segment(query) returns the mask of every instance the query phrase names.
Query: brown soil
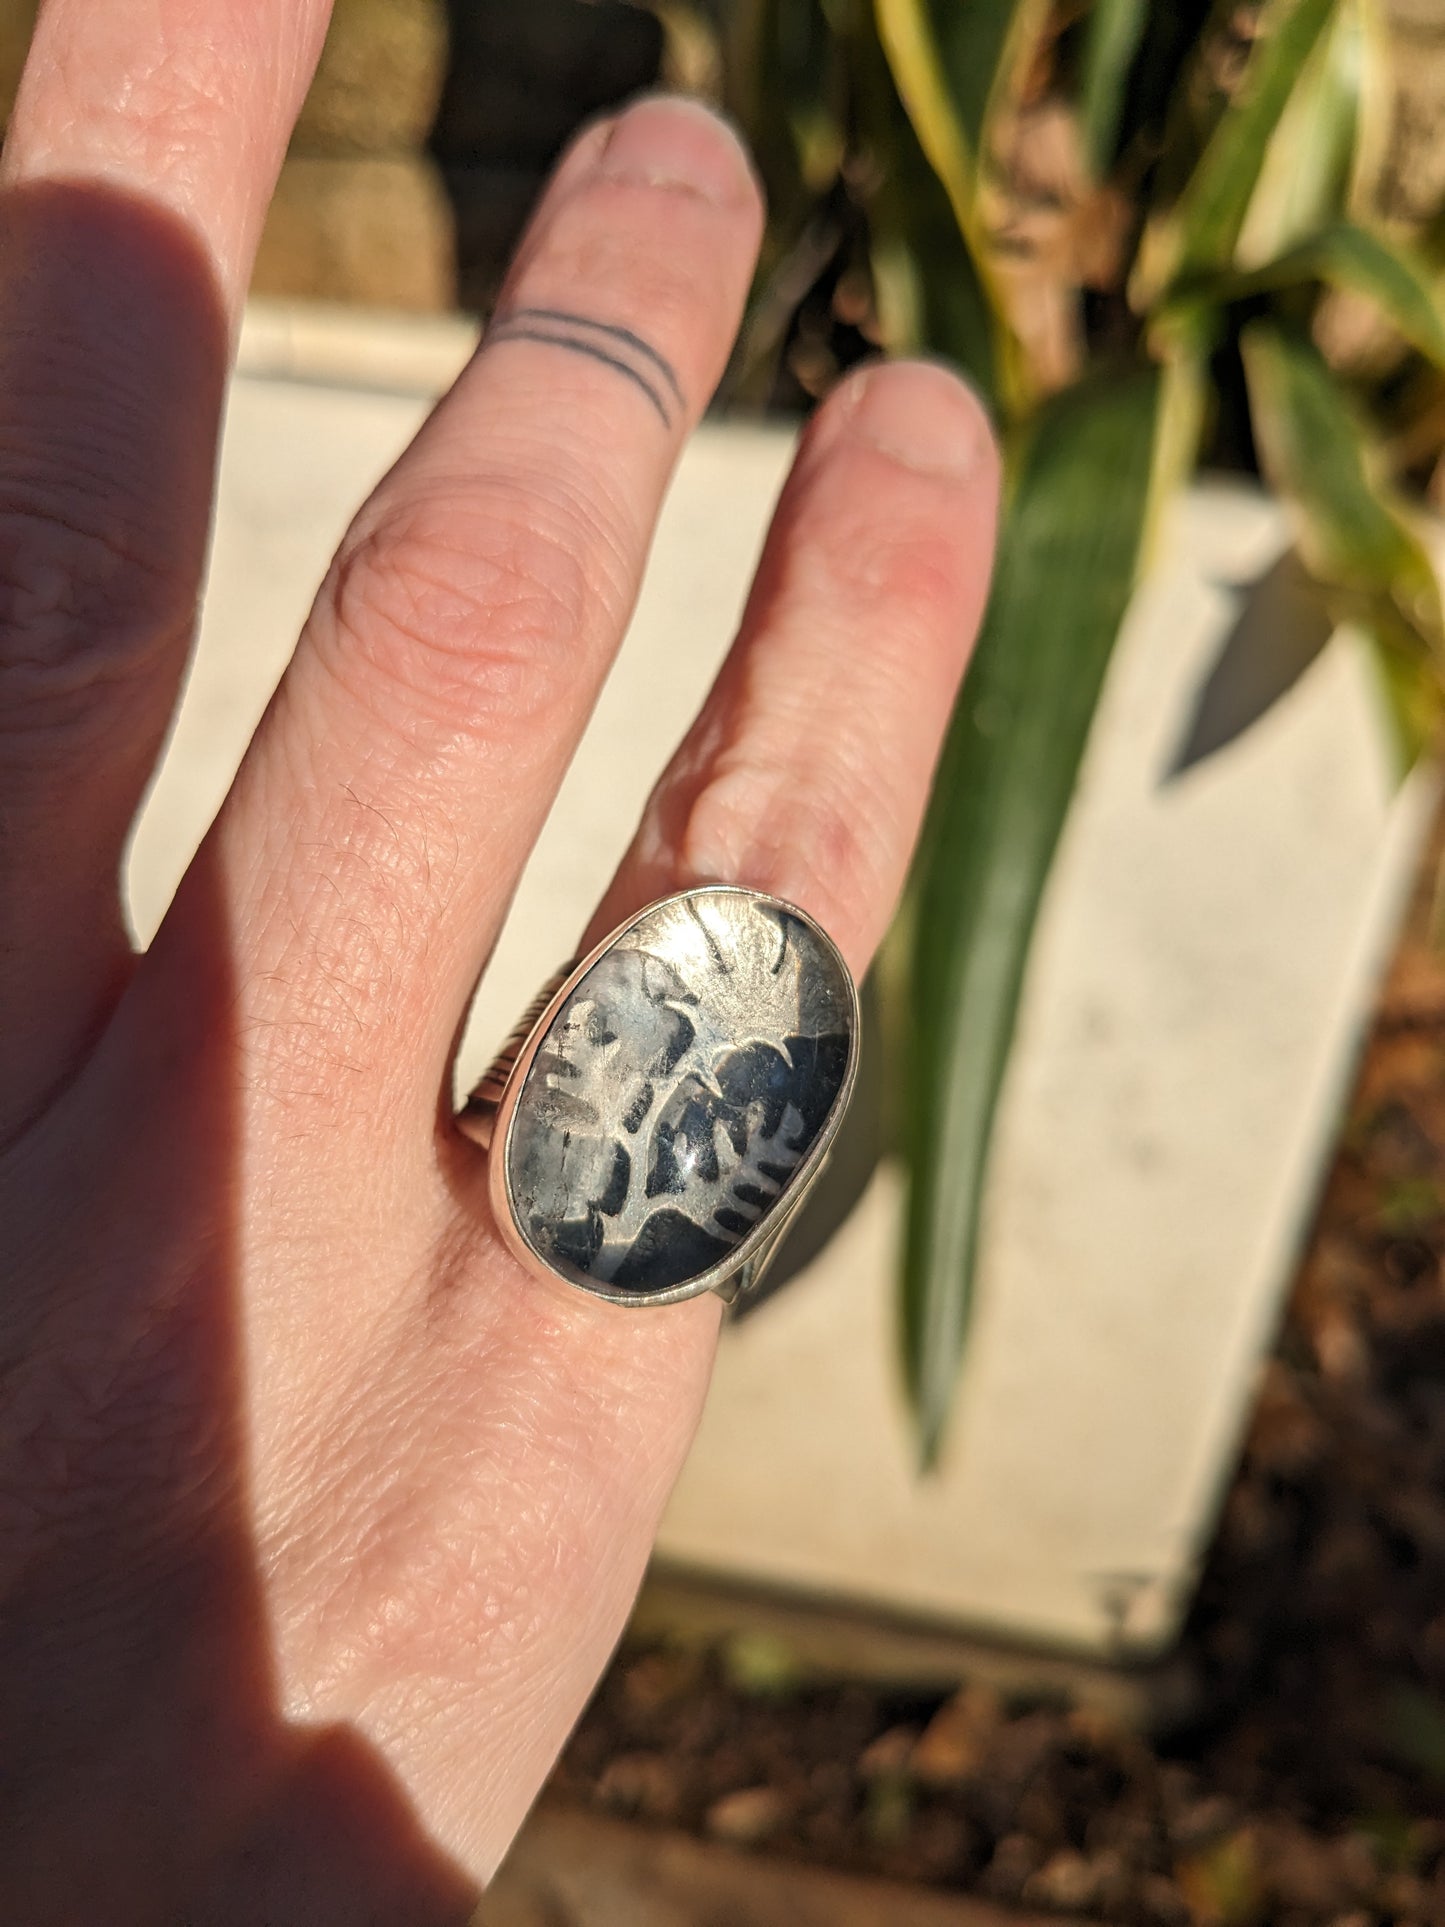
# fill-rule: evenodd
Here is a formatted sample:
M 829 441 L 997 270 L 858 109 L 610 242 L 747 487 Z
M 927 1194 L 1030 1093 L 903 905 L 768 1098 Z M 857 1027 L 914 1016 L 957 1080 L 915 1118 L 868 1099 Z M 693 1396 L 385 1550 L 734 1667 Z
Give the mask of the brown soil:
M 799 1857 L 1120 1923 L 1268 1923 L 1273 1927 L 1445 1924 L 1445 980 L 1445 956 L 1430 941 L 1441 834 L 1386 988 L 1315 1229 L 1274 1354 L 1265 1366 L 1247 1449 L 1225 1504 L 1181 1653 L 1197 1684 L 1193 1723 L 1149 1740 L 1060 1704 L 1010 1703 L 977 1686 L 947 1700 L 855 1685 L 801 1685 L 738 1649 L 625 1651 L 603 1683 L 555 1775 L 555 1791 L 598 1808 Z

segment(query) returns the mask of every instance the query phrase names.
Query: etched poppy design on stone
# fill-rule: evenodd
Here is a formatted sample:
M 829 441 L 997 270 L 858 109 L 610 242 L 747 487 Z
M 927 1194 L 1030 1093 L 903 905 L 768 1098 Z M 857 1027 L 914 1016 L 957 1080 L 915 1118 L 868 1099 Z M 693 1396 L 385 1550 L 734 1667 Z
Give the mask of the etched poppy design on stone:
M 717 1266 L 777 1209 L 798 1180 L 848 1081 L 855 1038 L 853 989 L 836 951 L 809 921 L 772 900 L 721 888 L 668 899 L 641 916 L 574 985 L 538 1045 L 517 1100 L 507 1144 L 507 1183 L 518 1227 L 536 1255 L 569 1279 L 622 1293 L 671 1291 Z

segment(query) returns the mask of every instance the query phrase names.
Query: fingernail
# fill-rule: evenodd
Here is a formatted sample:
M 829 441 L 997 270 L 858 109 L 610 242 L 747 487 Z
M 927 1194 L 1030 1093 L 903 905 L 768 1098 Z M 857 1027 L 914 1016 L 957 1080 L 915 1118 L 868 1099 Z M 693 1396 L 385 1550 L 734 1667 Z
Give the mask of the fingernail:
M 600 173 L 614 178 L 688 189 L 708 200 L 723 204 L 740 202 L 755 193 L 749 160 L 738 136 L 724 120 L 694 100 L 675 96 L 652 96 L 635 103 L 618 118 L 597 165 Z
M 910 468 L 961 480 L 972 476 L 992 452 L 992 437 L 985 411 L 973 391 L 954 373 L 934 363 L 914 361 L 876 364 L 851 377 L 846 390 L 847 426 L 858 438 Z

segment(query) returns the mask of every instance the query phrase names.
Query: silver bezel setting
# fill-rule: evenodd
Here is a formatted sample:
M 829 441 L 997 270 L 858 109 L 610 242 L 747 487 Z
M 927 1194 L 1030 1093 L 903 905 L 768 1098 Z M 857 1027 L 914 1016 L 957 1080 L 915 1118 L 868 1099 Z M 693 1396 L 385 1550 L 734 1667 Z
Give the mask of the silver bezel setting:
M 487 1105 L 487 1130 L 471 1132 L 486 1142 L 489 1156 L 488 1193 L 495 1221 L 509 1250 L 528 1270 L 614 1304 L 637 1308 L 678 1303 L 712 1290 L 730 1301 L 758 1281 L 787 1224 L 820 1171 L 840 1125 L 856 1081 L 861 1020 L 857 986 L 836 945 L 815 919 L 798 906 L 764 892 L 733 885 L 700 885 L 658 899 L 636 911 L 571 966 L 536 1017 L 511 1062 L 494 1110 Z M 825 1121 L 789 1178 L 781 1197 L 721 1261 L 677 1285 L 646 1291 L 625 1290 L 560 1271 L 533 1246 L 513 1207 L 509 1165 L 518 1102 L 538 1050 L 561 1007 L 597 962 L 661 907 L 696 897 L 712 897 L 735 896 L 777 908 L 802 921 L 834 960 L 847 993 L 848 1056 L 843 1078 Z M 458 1123 L 469 1128 L 465 1112 Z

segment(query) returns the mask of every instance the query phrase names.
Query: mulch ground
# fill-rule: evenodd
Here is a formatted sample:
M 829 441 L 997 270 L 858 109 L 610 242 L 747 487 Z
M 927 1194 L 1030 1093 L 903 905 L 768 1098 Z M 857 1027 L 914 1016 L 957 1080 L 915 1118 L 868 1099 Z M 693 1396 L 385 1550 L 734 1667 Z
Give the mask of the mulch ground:
M 575 1803 L 792 1857 L 1119 1924 L 1268 1923 L 1270 1927 L 1445 1927 L 1445 985 L 1435 880 L 1445 847 L 1441 834 L 1385 990 L 1312 1239 L 1274 1353 L 1264 1367 L 1247 1449 L 1223 1508 L 1181 1654 L 1196 1684 L 1190 1725 L 1146 1738 L 1066 1705 L 1010 1702 L 977 1685 L 947 1699 L 853 1685 L 803 1684 L 740 1648 L 623 1650 L 558 1767 L 553 1790 Z

